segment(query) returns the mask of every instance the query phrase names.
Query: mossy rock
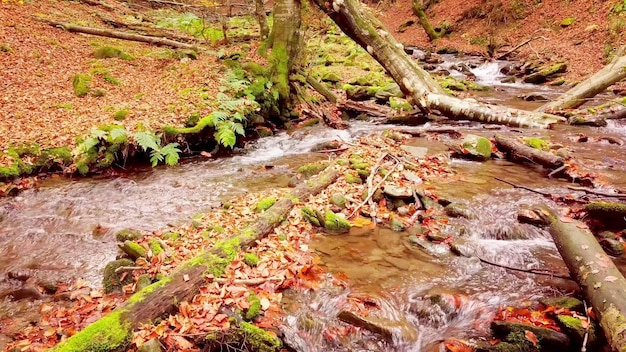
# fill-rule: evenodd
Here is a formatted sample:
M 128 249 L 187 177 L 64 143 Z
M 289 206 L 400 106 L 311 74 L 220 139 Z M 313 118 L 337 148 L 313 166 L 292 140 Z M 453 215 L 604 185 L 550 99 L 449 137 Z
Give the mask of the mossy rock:
M 546 151 L 550 151 L 550 146 L 548 142 L 540 138 L 530 137 L 523 139 L 526 144 L 527 145 L 535 149 Z
M 344 195 L 339 194 L 335 194 L 331 196 L 330 201 L 333 204 L 341 208 L 345 208 L 346 204 L 346 199 Z
M 130 266 L 134 266 L 135 264 L 132 260 L 126 259 L 121 259 L 109 262 L 105 267 L 104 271 L 102 284 L 104 288 L 105 293 L 120 292 L 123 286 L 133 283 L 133 275 L 125 275 L 121 272 L 118 273 L 114 271 L 120 267 Z
M 187 49 L 178 49 L 173 53 L 173 57 L 179 59 L 188 58 L 194 60 L 198 59 L 198 54 L 195 50 Z
M 527 83 L 538 84 L 543 83 L 559 74 L 563 73 L 567 71 L 567 65 L 564 61 L 555 63 L 543 66 L 536 72 L 524 77 L 523 82 Z
M 131 229 L 125 229 L 118 231 L 115 235 L 115 237 L 118 242 L 122 242 L 122 243 L 128 240 L 131 241 L 138 240 L 142 238 L 143 236 L 141 232 L 142 231 Z
M 550 329 L 527 324 L 516 323 L 500 321 L 494 321 L 491 325 L 492 330 L 496 336 L 504 336 L 504 341 L 526 348 L 519 351 L 534 351 L 538 350 L 549 351 L 553 351 L 568 350 L 571 344 L 569 337 L 563 333 Z M 538 340 L 537 346 L 534 346 L 525 336 L 526 330 L 534 333 Z
M 445 214 L 450 217 L 459 218 L 476 219 L 476 215 L 468 209 L 465 205 L 457 203 L 451 203 L 444 207 Z
M 256 254 L 252 253 L 246 253 L 243 259 L 244 263 L 251 267 L 255 267 L 258 263 L 260 259 L 259 258 Z
M 302 207 L 301 212 L 303 217 L 310 223 L 315 226 L 322 227 L 325 225 L 325 218 L 323 214 L 318 210 L 310 208 L 305 206 L 306 207 Z
M 469 134 L 464 137 L 462 143 L 462 147 L 473 157 L 480 159 L 486 160 L 491 157 L 492 149 L 492 144 L 490 140 L 484 137 Z
M 326 210 L 325 215 L 325 223 L 324 228 L 325 226 L 326 231 L 332 234 L 339 234 L 349 232 L 351 226 L 350 222 L 340 215 L 333 212 L 329 210 Z
M 119 242 L 134 241 L 139 240 L 144 237 L 140 230 L 126 229 L 124 229 L 119 231 L 115 234 L 115 239 Z
M 163 348 L 161 343 L 158 339 L 154 338 L 153 338 L 142 344 L 137 350 L 137 352 L 162 352 Z
M 247 310 L 245 314 L 245 320 L 250 321 L 251 321 L 257 318 L 261 313 L 262 312 L 261 307 L 261 302 L 260 300 L 253 291 L 251 291 L 248 297 L 248 301 L 250 305 Z
M 405 226 L 401 219 L 398 219 L 400 218 L 393 216 L 390 223 L 390 227 L 393 231 L 397 232 L 401 232 L 404 231 L 406 227 Z
M 242 334 L 237 342 L 245 341 L 245 343 L 251 347 L 251 350 L 261 352 L 275 352 L 280 350 L 282 343 L 280 339 L 275 336 L 275 334 L 271 334 L 260 328 L 252 324 L 245 322 L 238 324 Z
M 405 99 L 397 97 L 390 97 L 389 100 L 389 104 L 391 108 L 397 111 L 408 111 L 413 109 L 412 105 Z
M 88 74 L 77 74 L 72 77 L 72 83 L 75 95 L 78 97 L 82 97 L 86 95 L 90 92 L 91 78 Z
M 341 77 L 335 72 L 331 71 L 326 71 L 320 76 L 320 80 L 324 82 L 336 83 L 341 81 Z
M 326 162 L 322 162 L 318 163 L 308 164 L 302 166 L 297 169 L 297 173 L 302 175 L 306 177 L 310 177 L 317 174 L 327 168 L 329 164 Z
M 588 334 L 587 339 L 587 350 L 593 351 L 597 350 L 601 350 L 600 345 L 602 343 L 600 335 L 598 334 L 599 328 L 597 322 L 592 320 L 587 330 L 583 326 L 583 321 L 579 318 L 568 315 L 557 315 L 557 320 L 564 333 L 566 333 L 572 340 L 574 346 L 582 346 L 586 334 Z
M 576 18 L 574 17 L 566 17 L 568 18 L 563 19 L 560 24 L 561 27 L 567 27 L 573 24 L 576 20 Z
M 164 251 L 164 249 L 156 238 L 152 238 L 149 242 L 150 249 L 153 255 L 158 255 Z
M 110 46 L 103 46 L 98 48 L 94 51 L 94 55 L 97 59 L 118 58 L 125 60 L 133 60 L 134 58 L 133 56 L 127 53 L 116 47 Z
M 356 172 L 352 171 L 347 171 L 344 175 L 345 179 L 347 183 L 355 183 L 359 184 L 363 183 L 363 182 L 360 176 Z
M 128 256 L 134 260 L 147 256 L 147 252 L 145 248 L 137 243 L 136 242 L 127 240 L 128 241 L 125 241 L 121 247 L 122 251 L 128 255 Z
M 274 197 L 268 197 L 261 200 L 257 203 L 256 210 L 258 212 L 262 212 L 268 209 L 273 206 L 276 202 L 276 198 Z
M 567 309 L 573 311 L 583 312 L 584 308 L 583 302 L 578 299 L 573 297 L 563 296 L 564 297 L 544 298 L 540 299 L 539 302 L 547 306 L 553 306 L 559 308 Z
M 149 274 L 144 274 L 140 276 L 139 277 L 136 284 L 136 291 L 139 291 L 148 286 L 152 284 L 152 282 Z

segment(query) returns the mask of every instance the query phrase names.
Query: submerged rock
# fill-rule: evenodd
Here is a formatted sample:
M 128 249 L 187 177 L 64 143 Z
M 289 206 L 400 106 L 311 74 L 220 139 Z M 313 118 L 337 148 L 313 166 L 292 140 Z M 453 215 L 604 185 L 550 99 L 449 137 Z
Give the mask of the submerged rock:
M 399 335 L 403 340 L 413 342 L 418 340 L 419 335 L 418 331 L 405 320 L 401 321 L 397 321 L 371 316 L 363 317 L 349 311 L 343 310 L 337 315 L 338 319 L 344 322 L 370 331 L 381 335 L 389 341 L 393 341 L 395 335 Z
M 472 211 L 468 209 L 466 205 L 461 204 L 457 203 L 451 203 L 444 207 L 444 209 L 445 213 L 450 217 L 458 217 L 470 219 L 474 219 L 477 217 L 476 216 Z
M 568 336 L 560 332 L 554 330 L 527 324 L 501 321 L 494 321 L 491 325 L 491 329 L 496 336 L 503 337 L 505 342 L 514 343 L 519 345 L 523 345 L 529 342 L 534 348 L 534 345 L 525 337 L 526 331 L 532 332 L 537 338 L 539 347 L 541 345 L 541 351 L 554 351 L 567 350 L 570 345 L 570 340 Z

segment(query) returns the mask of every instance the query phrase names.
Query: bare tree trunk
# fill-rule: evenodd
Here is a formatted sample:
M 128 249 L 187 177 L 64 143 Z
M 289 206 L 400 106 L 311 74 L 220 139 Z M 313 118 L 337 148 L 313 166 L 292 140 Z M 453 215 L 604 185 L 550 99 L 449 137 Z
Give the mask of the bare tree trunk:
M 135 34 L 111 30 L 79 26 L 65 23 L 42 19 L 37 19 L 53 26 L 60 27 L 70 32 L 76 32 L 119 39 L 149 43 L 151 44 L 168 46 L 176 48 L 197 50 L 196 46 L 186 43 L 179 42 L 165 38 L 154 37 Z
M 534 210 L 550 227 L 550 232 L 558 249 L 570 272 L 581 288 L 588 302 L 590 302 L 613 351 L 626 352 L 626 298 L 626 280 L 610 258 L 604 252 L 590 231 L 579 222 L 562 222 L 553 211 L 545 207 L 542 207 Z
M 163 315 L 176 311 L 177 303 L 192 299 L 205 282 L 205 277 L 208 272 L 215 277 L 220 277 L 239 251 L 254 245 L 256 241 L 266 235 L 285 219 L 293 207 L 301 200 L 318 193 L 335 181 L 339 174 L 336 168 L 329 167 L 320 174 L 301 184 L 289 195 L 281 199 L 261 215 L 255 222 L 248 225 L 237 234 L 229 239 L 217 243 L 194 258 L 179 265 L 170 276 L 141 290 L 133 295 L 123 304 L 110 313 L 48 351 L 58 352 L 97 351 L 101 352 L 126 350 L 134 329 Z
M 291 93 L 289 81 L 289 77 L 299 50 L 300 38 L 301 12 L 301 4 L 300 0 L 277 0 L 274 6 L 274 22 L 271 35 L 272 41 L 272 46 L 271 53 L 269 58 L 271 79 L 274 85 L 272 89 L 278 92 L 278 104 L 282 114 L 288 110 L 291 103 Z
M 264 4 L 263 0 L 255 0 L 255 10 L 254 14 L 259 24 L 260 30 L 260 36 L 262 40 L 266 40 L 269 35 L 269 27 L 267 21 Z
M 478 103 L 472 99 L 460 99 L 448 96 L 429 74 L 404 52 L 403 46 L 394 39 L 385 29 L 382 23 L 373 16 L 364 5 L 355 0 L 333 0 L 332 3 L 322 0 L 315 0 L 316 4 L 333 19 L 338 26 L 350 37 L 368 51 L 370 55 L 379 62 L 398 84 L 403 92 L 422 110 L 434 109 L 438 110 L 446 116 L 455 119 L 466 119 L 489 123 L 505 124 L 510 126 L 546 128 L 555 123 L 566 119 L 557 116 L 540 112 L 533 112 Z
M 626 78 L 626 46 L 622 46 L 618 51 L 612 61 L 602 69 L 584 81 L 580 83 L 562 95 L 556 100 L 548 103 L 540 107 L 537 111 L 547 111 L 547 112 L 579 107 L 585 103 L 586 99 L 591 98 L 602 92 L 610 86 Z

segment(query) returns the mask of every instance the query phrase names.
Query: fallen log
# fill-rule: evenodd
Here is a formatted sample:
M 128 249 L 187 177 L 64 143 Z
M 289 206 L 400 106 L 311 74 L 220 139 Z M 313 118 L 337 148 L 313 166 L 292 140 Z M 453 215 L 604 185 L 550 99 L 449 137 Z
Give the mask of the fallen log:
M 626 78 L 626 46 L 622 46 L 618 51 L 612 61 L 599 71 L 584 81 L 578 84 L 555 100 L 544 105 L 537 109 L 537 111 L 544 112 L 554 111 L 571 108 L 575 108 L 584 104 L 588 98 L 591 98 L 600 93 L 613 84 Z
M 178 266 L 170 276 L 146 287 L 133 295 L 123 304 L 110 313 L 50 350 L 58 352 L 93 351 L 122 351 L 128 345 L 134 329 L 163 315 L 175 312 L 178 303 L 191 300 L 205 282 L 206 273 L 216 278 L 220 278 L 237 253 L 254 245 L 255 242 L 270 232 L 286 218 L 293 207 L 302 200 L 321 191 L 332 183 L 339 175 L 337 168 L 329 167 L 320 174 L 299 185 L 292 193 L 281 199 L 233 237 L 218 243 L 186 262 Z
M 446 95 L 444 91 L 427 72 L 420 67 L 417 62 L 407 55 L 404 51 L 403 45 L 397 42 L 389 33 L 381 22 L 368 10 L 366 6 L 355 0 L 336 0 L 332 1 L 314 0 L 318 7 L 323 11 L 353 40 L 367 50 L 370 55 L 382 65 L 400 87 L 403 93 L 408 97 L 426 114 L 431 110 L 438 110 L 445 116 L 452 119 L 464 119 L 478 121 L 486 123 L 496 123 L 519 127 L 528 127 L 547 128 L 554 123 L 566 121 L 561 117 L 541 112 L 526 111 L 512 108 L 507 108 L 479 103 L 472 99 L 460 99 Z
M 165 38 L 155 37 L 129 33 L 125 32 L 111 30 L 98 28 L 79 26 L 66 23 L 49 20 L 48 19 L 36 18 L 38 20 L 47 23 L 52 26 L 61 28 L 70 32 L 75 32 L 120 39 L 132 41 L 144 42 L 155 45 L 160 45 L 183 49 L 197 50 L 197 47 L 191 44 L 180 42 Z
M 626 291 L 626 280 L 610 258 L 604 252 L 590 231 L 581 223 L 577 221 L 571 222 L 564 222 L 559 219 L 555 212 L 544 206 L 535 208 L 535 213 L 542 218 L 547 225 L 558 250 L 573 277 L 581 288 L 587 300 L 594 310 L 602 328 L 613 351 L 626 352 Z
M 556 169 L 564 165 L 564 161 L 562 158 L 548 152 L 537 149 L 527 146 L 522 143 L 510 138 L 499 135 L 495 135 L 495 144 L 500 150 L 505 152 L 512 157 L 518 159 L 525 159 L 543 166 L 550 169 Z

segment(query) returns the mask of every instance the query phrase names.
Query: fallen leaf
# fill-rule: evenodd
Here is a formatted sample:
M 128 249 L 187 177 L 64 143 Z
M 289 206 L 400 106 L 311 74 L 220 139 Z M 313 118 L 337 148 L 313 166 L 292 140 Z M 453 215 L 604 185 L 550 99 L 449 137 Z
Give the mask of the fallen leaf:
M 268 309 L 270 306 L 270 302 L 268 298 L 264 297 L 260 299 L 261 307 L 264 311 Z
M 614 276 L 608 276 L 604 278 L 604 281 L 609 282 L 615 282 L 618 278 Z
M 538 343 L 538 340 L 536 336 L 532 331 L 526 330 L 525 331 L 525 338 L 532 343 L 536 347 Z

